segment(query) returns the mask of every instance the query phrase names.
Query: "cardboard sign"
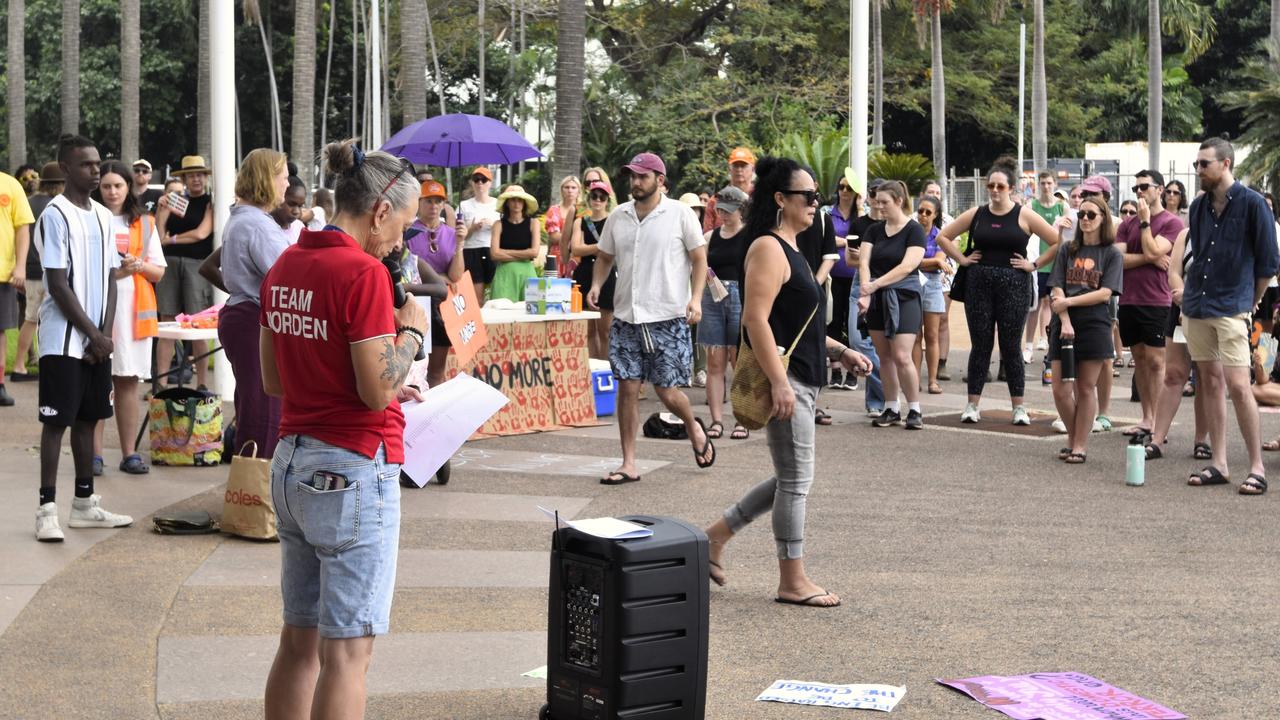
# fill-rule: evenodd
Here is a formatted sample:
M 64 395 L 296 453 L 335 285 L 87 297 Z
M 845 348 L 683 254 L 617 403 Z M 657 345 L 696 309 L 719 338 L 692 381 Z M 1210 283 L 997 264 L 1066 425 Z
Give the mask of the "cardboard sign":
M 1075 672 L 1052 672 L 1013 676 L 983 676 L 960 679 L 937 679 L 939 683 L 963 692 L 988 707 L 1016 720 L 1184 720 L 1185 715 L 1081 673 Z
M 906 692 L 906 687 L 878 684 L 853 684 L 841 685 L 785 680 L 778 680 L 757 697 L 755 701 L 763 701 L 851 709 L 866 709 L 891 712 Z
M 480 309 L 475 300 L 476 296 L 470 273 L 465 271 L 461 278 L 449 292 L 440 309 L 446 333 L 452 344 L 458 366 L 462 368 L 467 367 L 476 353 L 487 344 L 487 333 Z

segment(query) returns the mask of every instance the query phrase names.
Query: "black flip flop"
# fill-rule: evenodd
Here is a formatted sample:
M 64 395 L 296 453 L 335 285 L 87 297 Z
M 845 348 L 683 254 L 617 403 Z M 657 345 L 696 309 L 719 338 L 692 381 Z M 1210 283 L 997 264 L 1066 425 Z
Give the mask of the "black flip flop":
M 736 425 L 730 435 L 730 439 L 739 440 L 749 439 L 750 435 L 750 430 L 741 425 Z
M 715 448 L 711 437 L 706 434 L 706 428 L 700 418 L 695 418 L 695 422 L 702 428 L 706 439 L 705 444 L 699 449 L 694 449 L 695 461 L 698 467 L 704 469 L 709 468 L 715 463 L 716 455 Z M 710 449 L 710 459 L 704 461 L 703 456 L 707 454 Z
M 789 599 L 781 597 L 775 597 L 775 602 L 782 604 L 821 608 L 830 608 L 839 607 L 842 602 L 838 601 L 834 604 L 827 604 L 813 603 L 812 601 L 816 599 L 828 596 L 830 592 L 824 592 L 812 595 L 800 600 Z
M 642 478 L 638 475 L 633 476 L 619 471 L 614 471 L 607 476 L 599 480 L 600 484 L 607 485 L 620 485 L 633 482 L 637 482 Z
M 709 570 L 709 578 L 717 585 L 722 587 L 726 585 L 727 579 L 723 579 L 725 573 L 724 567 L 718 562 L 709 560 L 708 562 L 710 566 L 712 566 L 720 571 L 722 578 L 718 579 Z
M 1268 487 L 1265 478 L 1255 473 L 1251 473 L 1241 485 L 1238 490 L 1239 494 L 1246 495 L 1261 495 L 1266 493 Z
M 1064 448 L 1060 448 L 1057 454 L 1057 459 L 1065 461 L 1067 457 L 1071 454 L 1071 448 L 1067 447 L 1062 447 Z
M 1087 458 L 1086 454 L 1081 452 L 1071 452 L 1064 458 L 1064 462 L 1068 464 L 1083 464 L 1086 462 Z
M 1122 432 L 1123 436 L 1132 437 L 1138 435 L 1151 435 L 1153 430 L 1139 426 L 1134 426 L 1134 427 L 1127 429 Z
M 1212 451 L 1211 447 L 1208 443 L 1198 442 L 1193 445 L 1193 458 L 1198 459 L 1212 459 Z
M 1189 476 L 1188 485 L 1195 487 L 1228 484 L 1230 481 L 1229 477 L 1223 475 L 1216 467 L 1211 466 L 1207 466 L 1198 473 Z
M 815 424 L 823 426 L 830 426 L 833 422 L 832 417 L 822 409 L 819 408 L 815 410 Z
M 1163 458 L 1163 453 L 1159 445 L 1153 442 L 1145 444 L 1145 460 L 1152 460 Z

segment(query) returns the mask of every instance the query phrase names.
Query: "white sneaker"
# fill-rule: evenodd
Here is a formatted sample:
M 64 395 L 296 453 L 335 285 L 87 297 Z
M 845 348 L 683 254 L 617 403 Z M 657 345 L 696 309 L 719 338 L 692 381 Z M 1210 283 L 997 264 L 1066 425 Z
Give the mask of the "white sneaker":
M 695 375 L 692 383 L 694 387 L 705 387 L 707 380 L 707 374 L 705 370 L 699 370 Z
M 1067 434 L 1068 430 L 1065 424 L 1061 418 L 1056 418 L 1052 424 L 1052 428 L 1058 433 L 1063 434 Z
M 1028 426 L 1032 423 L 1028 412 L 1024 406 L 1015 406 L 1012 411 L 1012 424 L 1016 426 Z
M 973 424 L 979 422 L 981 418 L 977 405 L 969 402 L 962 413 L 960 418 L 962 423 Z
M 1032 346 L 1029 344 L 1024 344 L 1022 352 L 1022 357 L 1025 364 L 1031 364 L 1033 356 Z
M 124 527 L 132 524 L 133 520 L 130 516 L 112 513 L 101 507 L 99 495 L 95 494 L 87 498 L 75 498 L 69 520 L 69 527 L 76 528 L 113 528 Z
M 1091 433 L 1099 433 L 1104 431 L 1104 427 L 1100 420 L 1095 418 L 1092 428 Z
M 43 542 L 60 542 L 64 541 L 64 535 L 59 523 L 57 507 L 54 501 L 40 505 L 36 517 L 36 540 Z
M 1038 351 L 1047 351 L 1048 347 L 1047 340 L 1042 336 L 1037 342 L 1035 348 Z

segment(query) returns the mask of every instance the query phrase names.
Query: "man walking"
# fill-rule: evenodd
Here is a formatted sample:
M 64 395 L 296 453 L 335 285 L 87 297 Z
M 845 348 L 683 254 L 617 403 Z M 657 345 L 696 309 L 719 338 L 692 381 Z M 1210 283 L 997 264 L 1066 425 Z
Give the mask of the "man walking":
M 1154 425 L 1157 400 L 1163 384 L 1165 335 L 1172 297 L 1167 275 L 1173 243 L 1184 226 L 1175 214 L 1166 211 L 1162 199 L 1164 178 L 1157 170 L 1143 170 L 1136 175 L 1136 183 L 1132 189 L 1137 199 L 1138 213 L 1123 220 L 1117 232 L 1116 243 L 1124 252 L 1123 293 L 1119 299 L 1118 324 L 1122 345 L 1130 347 L 1135 363 L 1135 379 L 1142 410 L 1142 418 L 1139 424 L 1124 431 L 1126 435 L 1150 433 Z
M 1196 486 L 1222 484 L 1230 482 L 1226 448 L 1226 391 L 1231 397 L 1251 465 L 1247 478 L 1239 487 L 1240 494 L 1261 495 L 1268 489 L 1261 454 L 1260 419 L 1250 384 L 1250 319 L 1271 278 L 1280 270 L 1280 254 L 1277 250 L 1275 224 L 1264 198 L 1233 179 L 1234 149 L 1228 141 L 1215 137 L 1202 142 L 1195 162 L 1203 195 L 1195 199 L 1190 207 L 1188 244 L 1192 259 L 1186 273 L 1183 293 L 1174 293 L 1174 301 L 1180 302 L 1190 358 L 1197 364 L 1212 449 L 1212 464 L 1189 477 L 1188 484 Z M 1174 263 L 1175 272 L 1182 273 L 1182 263 Z
M 36 523 L 36 540 L 57 543 L 64 539 L 55 502 L 57 474 L 63 434 L 71 426 L 71 447 L 75 472 L 75 495 L 69 521 L 71 528 L 113 528 L 131 525 L 132 517 L 106 512 L 94 491 L 93 460 L 93 432 L 98 421 L 112 417 L 111 378 L 112 329 L 116 300 L 115 270 L 119 265 L 109 211 L 88 196 L 99 184 L 100 154 L 92 142 L 82 137 L 66 135 L 59 142 L 59 161 L 66 178 L 65 192 L 51 201 L 36 229 L 36 244 L 40 249 L 48 293 L 40 307 L 40 336 L 39 419 L 42 423 L 39 502 Z
M 28 248 L 25 285 L 26 309 L 19 334 L 14 368 L 10 378 L 15 382 L 33 381 L 37 379 L 37 374 L 30 371 L 30 366 L 39 364 L 32 347 L 38 324 L 39 308 L 45 296 L 45 286 L 43 280 L 43 270 L 38 249 L 33 241 Z M 32 215 L 37 221 L 50 201 L 64 190 L 64 177 L 58 162 L 45 163 L 40 173 L 38 191 L 28 198 Z
M 588 302 L 595 309 L 603 286 L 616 264 L 618 270 L 614 298 L 614 319 L 611 327 L 609 354 L 614 376 L 619 379 L 618 418 L 623 459 L 620 467 L 600 480 L 601 484 L 616 485 L 640 480 L 636 459 L 639 391 L 643 382 L 652 383 L 661 402 L 683 421 L 699 468 L 708 468 L 715 462 L 715 449 L 700 420 L 695 417 L 687 396 L 678 388 L 689 383 L 692 350 L 689 325 L 699 321 L 708 265 L 704 238 L 693 209 L 659 192 L 667 171 L 659 155 L 641 152 L 625 168 L 630 174 L 631 199 L 613 211 L 601 235 Z
M 26 191 L 16 178 L 0 171 L 0 339 L 4 339 L 8 330 L 20 326 L 18 294 L 25 291 L 26 264 L 29 241 L 29 227 L 34 221 L 28 201 Z M 0 354 L 0 406 L 13 406 L 15 402 L 5 389 L 4 380 L 7 345 Z M 23 365 L 24 357 L 18 354 L 14 362 L 19 366 Z
M 750 195 L 754 185 L 754 170 L 756 162 L 756 157 L 750 149 L 745 147 L 737 147 L 732 150 L 728 157 L 730 185 L 737 188 Z M 703 219 L 703 232 L 708 232 L 720 226 L 721 221 L 715 211 L 716 201 L 714 195 L 706 204 Z

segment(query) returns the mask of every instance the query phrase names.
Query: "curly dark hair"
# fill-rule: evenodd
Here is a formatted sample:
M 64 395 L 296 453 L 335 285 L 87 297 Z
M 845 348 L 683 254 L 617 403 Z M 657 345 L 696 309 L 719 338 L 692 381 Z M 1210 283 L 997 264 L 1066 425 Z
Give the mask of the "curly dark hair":
M 750 240 L 772 231 L 777 225 L 778 207 L 773 198 L 775 193 L 790 189 L 793 173 L 806 171 L 798 162 L 790 158 L 766 156 L 760 159 L 755 168 L 757 179 L 744 213 L 745 226 L 749 233 L 746 237 Z

